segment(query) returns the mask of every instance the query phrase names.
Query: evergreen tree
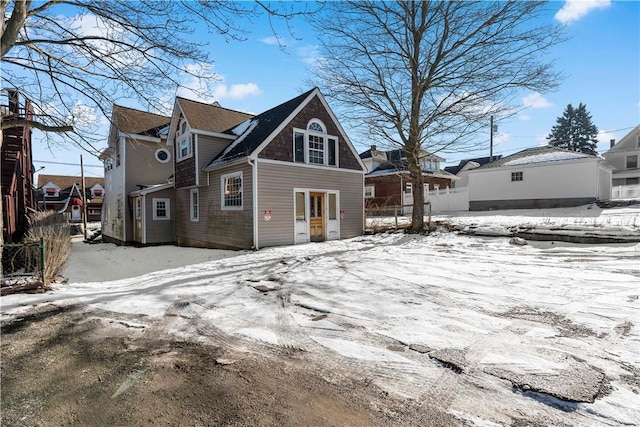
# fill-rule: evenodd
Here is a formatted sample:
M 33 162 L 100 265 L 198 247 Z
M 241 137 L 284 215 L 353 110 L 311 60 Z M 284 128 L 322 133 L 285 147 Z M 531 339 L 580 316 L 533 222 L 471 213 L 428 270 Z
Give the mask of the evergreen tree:
M 552 129 L 547 139 L 550 145 L 574 151 L 596 155 L 598 128 L 591 122 L 591 114 L 588 113 L 584 104 L 580 103 L 577 109 L 570 104 L 567 107 L 562 116 L 557 118 L 557 123 Z

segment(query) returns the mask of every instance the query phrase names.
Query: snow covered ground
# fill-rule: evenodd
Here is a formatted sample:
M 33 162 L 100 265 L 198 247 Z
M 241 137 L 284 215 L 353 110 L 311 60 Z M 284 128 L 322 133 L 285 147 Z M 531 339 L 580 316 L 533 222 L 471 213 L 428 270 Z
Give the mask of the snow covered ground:
M 264 249 L 257 252 L 234 252 L 170 247 L 122 248 L 107 244 L 88 245 L 77 241 L 66 273 L 70 281 L 45 294 L 4 296 L 0 301 L 3 321 L 39 303 L 65 304 L 83 303 L 95 308 L 158 318 L 173 316 L 171 333 L 199 341 L 229 336 L 241 348 L 245 342 L 267 349 L 275 346 L 302 350 L 308 357 L 340 373 L 372 382 L 388 392 L 441 407 L 470 425 L 505 425 L 534 420 L 539 425 L 639 425 L 640 417 L 640 243 L 589 245 L 555 242 L 531 242 L 524 246 L 511 245 L 508 238 L 470 237 L 439 230 L 428 236 L 387 233 L 340 241 Z M 532 223 L 582 224 L 587 227 L 608 227 L 636 232 L 640 222 L 640 208 L 509 211 L 458 214 L 446 217 L 458 224 L 484 224 L 495 227 Z

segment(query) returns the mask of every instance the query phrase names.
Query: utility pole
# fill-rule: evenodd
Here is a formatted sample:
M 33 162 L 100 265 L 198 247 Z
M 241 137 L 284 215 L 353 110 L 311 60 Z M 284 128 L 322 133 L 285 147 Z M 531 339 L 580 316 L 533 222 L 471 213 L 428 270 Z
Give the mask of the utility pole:
M 80 154 L 81 177 L 82 182 L 81 185 L 82 189 L 81 190 L 82 203 L 83 215 L 83 229 L 85 241 L 88 238 L 87 233 L 87 205 L 85 189 L 85 182 L 84 173 L 83 158 Z

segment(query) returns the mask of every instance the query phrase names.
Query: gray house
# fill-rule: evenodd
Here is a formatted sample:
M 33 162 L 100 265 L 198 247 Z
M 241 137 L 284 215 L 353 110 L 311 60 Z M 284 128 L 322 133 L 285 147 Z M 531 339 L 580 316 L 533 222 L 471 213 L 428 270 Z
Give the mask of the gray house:
M 166 146 L 166 136 L 171 118 L 125 107 L 114 105 L 107 148 L 101 153 L 100 157 L 104 164 L 104 184 L 105 190 L 102 212 L 102 234 L 105 241 L 121 244 L 147 244 L 170 243 L 175 241 L 173 216 L 162 216 L 170 211 L 173 195 L 163 194 L 140 190 L 171 182 L 173 174 L 173 147 Z M 142 232 L 142 222 L 150 232 Z M 147 205 L 142 205 L 142 197 Z M 159 227 L 151 227 L 154 222 Z
M 317 87 L 255 117 L 212 105 L 197 103 L 180 98 L 176 99 L 167 141 L 175 150 L 175 236 L 178 245 L 219 248 L 257 248 L 354 237 L 361 234 L 363 229 L 363 181 L 364 167 L 356 151 Z M 204 127 L 218 122 L 230 124 L 226 129 Z

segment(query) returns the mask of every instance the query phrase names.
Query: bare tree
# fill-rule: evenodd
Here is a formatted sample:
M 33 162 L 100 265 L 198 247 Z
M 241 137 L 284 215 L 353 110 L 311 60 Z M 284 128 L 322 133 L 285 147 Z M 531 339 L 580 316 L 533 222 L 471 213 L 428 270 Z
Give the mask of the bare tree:
M 31 101 L 36 113 L 31 120 L 6 117 L 1 122 L 2 129 L 26 125 L 50 133 L 65 133 L 66 138 L 72 137 L 77 124 L 95 111 L 106 116 L 117 99 L 138 99 L 152 110 L 161 107 L 161 94 L 176 90 L 186 75 L 204 79 L 216 79 L 206 65 L 210 60 L 203 43 L 192 36 L 197 33 L 217 34 L 229 39 L 241 40 L 248 34 L 244 24 L 254 18 L 267 17 L 272 25 L 278 20 L 284 21 L 290 33 L 289 20 L 293 16 L 312 12 L 321 6 L 289 3 L 195 1 L 66 0 L 62 1 L 0 0 L 3 23 L 1 39 L 2 87 L 18 90 Z M 89 134 L 73 140 L 85 149 L 92 140 Z
M 312 22 L 321 35 L 321 55 L 313 71 L 323 92 L 345 108 L 342 115 L 347 122 L 358 123 L 376 143 L 383 143 L 403 149 L 407 157 L 414 190 L 414 199 L 411 232 L 424 231 L 424 200 L 421 158 L 427 153 L 470 150 L 478 147 L 472 138 L 481 126 L 487 126 L 488 116 L 508 110 L 516 94 L 523 89 L 545 92 L 556 87 L 562 76 L 552 70 L 552 63 L 545 55 L 550 48 L 562 40 L 561 27 L 544 23 L 545 4 L 537 1 L 506 1 L 486 2 L 464 1 L 409 1 L 387 2 L 365 0 L 348 2 L 330 2 L 326 20 L 313 17 Z

